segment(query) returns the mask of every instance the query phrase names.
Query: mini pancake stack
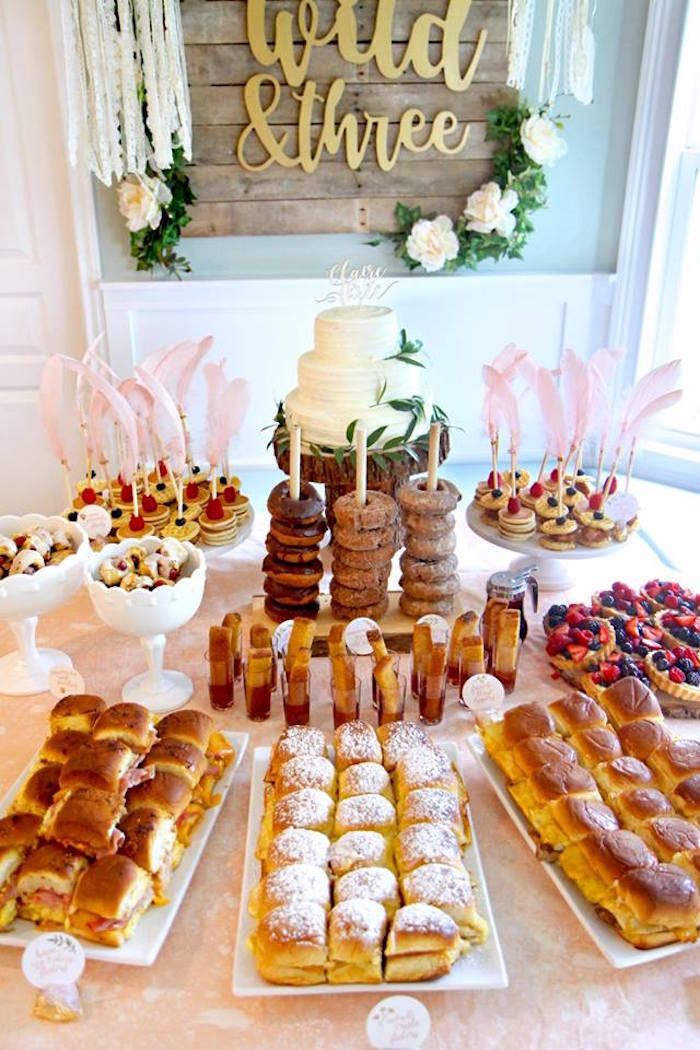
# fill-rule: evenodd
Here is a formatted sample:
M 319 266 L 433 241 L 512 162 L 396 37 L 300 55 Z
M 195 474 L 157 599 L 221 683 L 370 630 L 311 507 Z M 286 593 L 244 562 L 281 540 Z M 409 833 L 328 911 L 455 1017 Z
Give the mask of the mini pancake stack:
M 265 612 L 277 623 L 297 616 L 314 618 L 319 614 L 318 585 L 323 575 L 323 566 L 319 557 L 319 549 L 327 528 L 323 513 L 325 504 L 316 489 L 309 482 L 301 482 L 299 500 L 292 499 L 288 481 L 284 480 L 273 489 L 267 501 L 267 508 L 271 516 L 270 528 L 266 541 L 267 554 L 263 562 L 265 601 Z
M 413 479 L 399 489 L 399 499 L 406 533 L 405 548 L 400 561 L 402 573 L 399 583 L 403 592 L 399 602 L 401 611 L 410 616 L 421 616 L 429 613 L 448 614 L 452 611 L 455 595 L 459 592 L 460 584 L 457 568 L 454 510 L 461 496 L 457 488 L 450 482 L 439 478 L 434 492 L 427 489 L 425 479 Z
M 332 508 L 336 523 L 333 535 L 332 551 L 331 608 L 335 617 L 345 621 L 364 616 L 379 619 L 386 613 L 388 606 L 388 581 L 393 556 L 397 548 L 398 507 L 392 497 L 379 491 L 367 491 L 365 505 L 358 504 L 354 491 L 339 497 Z

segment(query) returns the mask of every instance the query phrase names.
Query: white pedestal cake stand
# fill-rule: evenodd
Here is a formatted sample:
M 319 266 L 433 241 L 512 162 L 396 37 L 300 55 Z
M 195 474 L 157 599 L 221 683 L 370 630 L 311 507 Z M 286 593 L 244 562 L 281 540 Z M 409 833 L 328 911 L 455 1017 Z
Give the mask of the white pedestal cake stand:
M 517 571 L 528 565 L 535 564 L 539 588 L 542 592 L 563 591 L 574 585 L 575 581 L 568 568 L 567 561 L 579 561 L 618 553 L 625 545 L 613 541 L 605 548 L 591 548 L 579 546 L 572 550 L 559 552 L 552 551 L 540 546 L 536 535 L 526 540 L 518 541 L 501 535 L 498 529 L 484 523 L 481 519 L 481 511 L 472 502 L 467 508 L 466 516 L 468 525 L 475 534 L 494 545 L 522 555 L 512 561 L 510 568 Z

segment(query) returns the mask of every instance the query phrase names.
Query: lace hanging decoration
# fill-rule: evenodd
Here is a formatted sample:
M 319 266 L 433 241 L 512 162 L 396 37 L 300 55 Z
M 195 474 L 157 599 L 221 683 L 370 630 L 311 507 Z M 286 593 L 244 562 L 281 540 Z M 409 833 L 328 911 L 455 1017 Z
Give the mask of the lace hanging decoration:
M 150 159 L 161 170 L 171 166 L 173 137 L 184 149 L 187 159 L 191 159 L 191 118 L 179 0 L 61 0 L 67 92 L 69 158 L 72 163 L 82 162 L 106 185 L 130 172 L 143 175 Z M 145 119 L 139 93 L 142 84 L 146 92 Z
M 570 92 L 581 104 L 588 105 L 593 102 L 593 88 L 596 46 L 592 26 L 595 10 L 595 3 L 589 13 L 589 0 L 574 0 L 571 39 L 568 54 L 568 67 Z
M 507 47 L 507 85 L 521 90 L 524 85 L 528 62 L 531 48 L 535 10 L 535 0 L 510 0 L 508 16 Z

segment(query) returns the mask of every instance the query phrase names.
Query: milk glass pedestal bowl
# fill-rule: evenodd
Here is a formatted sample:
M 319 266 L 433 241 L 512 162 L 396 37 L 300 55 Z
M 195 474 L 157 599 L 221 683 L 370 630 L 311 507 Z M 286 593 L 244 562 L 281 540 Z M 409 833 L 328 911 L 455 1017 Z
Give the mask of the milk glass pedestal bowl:
M 131 540 L 106 545 L 92 562 L 86 586 L 99 618 L 116 632 L 139 638 L 145 654 L 148 670 L 128 680 L 122 688 L 122 699 L 139 703 L 155 713 L 164 713 L 183 706 L 193 694 L 193 684 L 189 677 L 179 671 L 163 670 L 163 659 L 167 633 L 184 625 L 195 615 L 201 603 L 205 586 L 206 566 L 203 552 L 186 542 L 188 560 L 183 568 L 181 577 L 171 586 L 161 586 L 152 590 L 138 589 L 128 591 L 118 586 L 107 587 L 99 578 L 99 566 L 105 559 L 117 557 L 136 545 L 152 553 L 162 542 L 156 537 L 148 537 L 140 541 Z
M 23 534 L 36 527 L 59 528 L 69 534 L 76 552 L 56 565 L 47 566 L 32 574 L 18 574 L 0 579 L 0 620 L 8 623 L 17 644 L 17 650 L 0 659 L 0 692 L 16 696 L 37 694 L 48 690 L 49 671 L 55 667 L 73 667 L 70 657 L 62 651 L 50 648 L 37 648 L 35 639 L 38 617 L 60 606 L 73 596 L 82 584 L 90 550 L 87 536 L 80 526 L 61 517 L 29 514 L 23 516 L 9 515 L 0 517 L 0 535 L 11 536 Z

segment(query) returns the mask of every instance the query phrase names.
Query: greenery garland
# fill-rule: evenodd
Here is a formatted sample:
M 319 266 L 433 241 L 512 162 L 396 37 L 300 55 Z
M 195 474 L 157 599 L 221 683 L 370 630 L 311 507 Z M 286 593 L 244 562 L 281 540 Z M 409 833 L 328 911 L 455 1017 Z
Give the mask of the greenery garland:
M 146 176 L 160 180 L 170 192 L 171 200 L 163 204 L 158 225 L 153 229 L 148 226 L 130 234 L 130 255 L 137 260 L 136 268 L 140 271 L 151 271 L 160 266 L 171 275 L 180 278 L 182 274 L 191 272 L 191 266 L 187 258 L 177 253 L 176 249 L 184 228 L 192 220 L 186 209 L 195 202 L 196 197 L 187 174 L 183 147 L 173 147 L 173 165 L 161 172 L 147 165 Z
M 515 221 L 508 236 L 497 232 L 478 232 L 469 228 L 469 219 L 463 214 L 452 227 L 456 240 L 453 257 L 447 257 L 440 266 L 426 268 L 452 272 L 464 268 L 474 269 L 485 259 L 521 258 L 529 236 L 534 229 L 531 214 L 547 205 L 547 185 L 544 164 L 550 165 L 566 151 L 566 145 L 554 130 L 563 128 L 561 120 L 553 121 L 548 117 L 546 108 L 534 110 L 523 103 L 517 106 L 503 105 L 487 112 L 486 139 L 498 143 L 493 156 L 494 173 L 493 180 L 503 193 L 513 191 L 517 196 L 517 203 L 510 209 Z M 425 265 L 409 253 L 409 241 L 417 223 L 425 218 L 421 209 L 398 202 L 395 211 L 397 230 L 381 236 L 394 242 L 396 256 L 404 261 L 411 271 Z M 547 139 L 541 152 L 543 163 L 536 161 L 523 140 L 523 129 L 527 121 L 533 117 L 541 119 L 540 129 L 544 129 Z M 370 242 L 374 247 L 381 243 L 382 237 Z M 530 144 L 530 148 L 538 155 L 538 150 Z

